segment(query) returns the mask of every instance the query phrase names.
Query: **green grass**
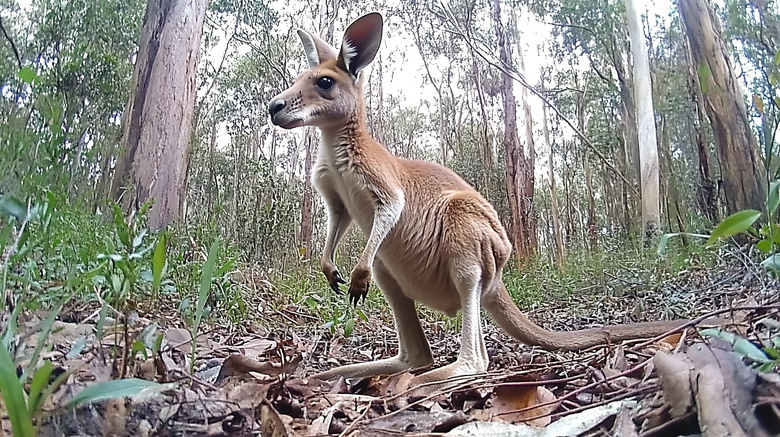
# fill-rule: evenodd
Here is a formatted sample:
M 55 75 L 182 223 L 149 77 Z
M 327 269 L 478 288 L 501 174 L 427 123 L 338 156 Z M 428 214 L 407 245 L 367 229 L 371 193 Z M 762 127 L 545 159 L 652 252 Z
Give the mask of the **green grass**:
M 715 255 L 713 251 L 703 249 L 703 242 L 692 242 L 687 249 L 678 244 L 672 244 L 663 256 L 658 256 L 654 246 L 643 247 L 641 243 L 626 241 L 616 241 L 599 251 L 592 253 L 586 251 L 567 254 L 563 270 L 559 271 L 554 264 L 538 259 L 521 271 L 511 267 L 504 270 L 504 280 L 510 293 L 519 305 L 527 307 L 553 301 L 565 301 L 574 293 L 595 285 L 602 285 L 615 278 L 627 285 L 642 287 L 650 290 L 655 289 L 664 281 L 677 275 L 680 271 L 693 267 L 702 267 L 710 265 L 714 261 Z

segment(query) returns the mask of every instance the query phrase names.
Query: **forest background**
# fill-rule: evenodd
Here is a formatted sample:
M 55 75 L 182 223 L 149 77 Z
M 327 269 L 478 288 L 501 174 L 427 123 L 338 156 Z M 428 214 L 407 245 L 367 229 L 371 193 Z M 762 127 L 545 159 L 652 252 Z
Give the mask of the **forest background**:
M 260 289 L 271 290 L 348 335 L 365 314 L 352 312 L 343 300 L 329 292 L 318 267 L 325 231 L 324 207 L 308 181 L 319 141 L 316 129 L 282 130 L 269 124 L 267 103 L 306 67 L 296 28 L 310 29 L 337 46 L 344 27 L 366 11 L 382 11 L 386 20 L 384 42 L 376 61 L 364 72 L 369 131 L 398 156 L 436 161 L 457 171 L 495 206 L 512 239 L 516 255 L 506 276 L 516 297 L 530 304 L 551 296 L 541 286 L 564 293 L 610 269 L 625 270 L 627 263 L 640 266 L 638 275 L 657 280 L 686 268 L 705 265 L 709 255 L 702 238 L 728 215 L 733 229 L 743 230 L 755 222 L 764 226 L 751 232 L 770 267 L 780 240 L 777 224 L 778 156 L 775 138 L 780 121 L 779 74 L 780 17 L 776 2 L 765 0 L 642 2 L 607 0 L 374 1 L 152 0 L 0 0 L 0 165 L 2 277 L 8 308 L 60 305 L 74 295 L 124 311 L 153 305 L 159 295 L 177 303 L 179 311 L 196 326 L 204 312 L 237 321 L 250 317 Z M 355 229 L 343 241 L 337 264 L 350 270 L 363 245 L 363 236 Z M 210 246 L 215 254 L 211 296 L 205 301 L 195 293 Z M 375 293 L 367 308 L 378 308 Z

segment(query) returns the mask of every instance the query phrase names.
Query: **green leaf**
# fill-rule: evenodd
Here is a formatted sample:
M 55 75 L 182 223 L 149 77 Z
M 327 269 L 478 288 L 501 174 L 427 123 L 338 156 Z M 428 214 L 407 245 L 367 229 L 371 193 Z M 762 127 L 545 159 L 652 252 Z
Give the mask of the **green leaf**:
M 767 253 L 771 252 L 772 248 L 772 242 L 768 239 L 764 239 L 756 243 L 756 248 L 763 252 L 763 253 Z
M 356 309 L 356 313 L 364 322 L 368 322 L 368 318 L 364 312 L 360 309 Z
M 751 342 L 730 332 L 718 329 L 705 329 L 700 331 L 700 335 L 704 337 L 716 337 L 724 340 L 731 344 L 734 350 L 738 355 L 745 356 L 757 362 L 764 363 L 770 361 L 764 353 Z
M 28 365 L 24 372 L 24 375 L 29 375 L 31 370 L 37 363 L 41 352 L 51 331 L 52 327 L 63 307 L 67 299 L 62 299 L 61 301 L 48 317 L 40 324 L 41 328 L 33 354 Z
M 71 347 L 69 351 L 66 355 L 66 359 L 71 359 L 81 354 L 81 353 L 86 346 L 87 337 L 84 334 L 77 339 Z
M 219 248 L 219 240 L 215 240 L 212 244 L 206 261 L 203 267 L 203 269 L 195 314 L 195 319 L 192 328 L 192 358 L 190 367 L 190 371 L 194 372 L 194 367 L 196 351 L 196 341 L 198 328 L 204 313 L 204 310 L 211 286 L 212 281 Z
M 43 390 L 47 384 L 53 368 L 51 361 L 46 360 L 40 368 L 35 371 L 30 387 L 30 391 L 28 401 L 28 413 L 32 416 L 40 407 L 45 400 L 44 398 L 40 397 Z
M 707 242 L 708 247 L 711 245 L 720 238 L 733 236 L 747 230 L 761 216 L 761 212 L 749 209 L 735 213 L 723 220 L 712 232 Z
M 206 261 L 203 268 L 196 311 L 195 329 L 199 325 L 208 296 L 213 277 L 214 269 L 219 248 L 219 241 L 215 241 L 211 247 Z
M 701 238 L 709 238 L 709 235 L 691 233 L 681 232 L 676 233 L 668 233 L 661 236 L 657 249 L 657 253 L 660 257 L 667 248 L 668 243 L 671 238 L 684 235 L 685 236 Z
M 166 238 L 164 234 L 159 239 L 155 248 L 153 256 L 153 267 L 152 271 L 153 275 L 153 288 L 155 296 L 158 293 L 161 282 L 163 271 L 166 261 L 166 255 L 165 251 L 166 247 Z
M 153 350 L 156 339 L 156 335 L 159 326 L 156 322 L 152 322 L 144 328 L 142 332 L 138 335 L 138 339 L 144 344 L 147 349 Z
M 119 239 L 122 243 L 128 250 L 131 249 L 130 233 L 128 225 L 124 222 L 124 216 L 120 207 L 115 203 L 111 203 L 114 219 L 116 233 Z
M 2 396 L 9 419 L 11 423 L 11 428 L 15 437 L 34 437 L 35 435 L 31 417 L 25 403 L 23 388 L 16 373 L 16 368 L 10 354 L 4 347 L 0 347 L 0 396 Z
M 131 353 L 131 357 L 135 357 L 137 353 L 141 352 L 144 358 L 144 359 L 148 359 L 148 357 L 146 351 L 146 347 L 143 341 L 139 340 L 135 340 L 132 344 Z
M 774 58 L 774 64 L 776 65 L 780 65 L 780 51 L 779 49 Z
M 346 321 L 344 328 L 344 333 L 345 337 L 350 337 L 352 334 L 355 324 L 355 323 L 354 319 L 350 319 Z
M 33 82 L 38 80 L 38 77 L 34 70 L 30 67 L 24 67 L 19 70 L 17 74 L 19 78 L 23 81 L 28 84 L 32 84 Z
M 770 183 L 769 188 L 767 200 L 767 206 L 770 216 L 774 216 L 777 210 L 780 205 L 780 180 L 776 180 Z
M 175 384 L 161 384 L 151 381 L 133 378 L 108 381 L 88 386 L 78 393 L 74 397 L 65 407 L 70 408 L 83 404 L 112 399 L 128 397 L 132 398 L 136 402 L 141 400 L 150 398 L 158 395 L 163 391 L 167 390 L 175 386 Z
M 153 346 L 152 351 L 153 355 L 157 355 L 162 348 L 163 343 L 165 335 L 162 333 L 157 336 L 157 337 Z
M 780 254 L 774 254 L 761 262 L 761 265 L 767 269 L 776 273 L 780 274 Z
M 147 234 L 148 231 L 146 229 L 142 229 L 142 231 L 137 235 L 133 238 L 132 246 L 133 248 L 134 249 L 140 246 L 143 242 L 143 240 Z
M 14 197 L 6 194 L 0 198 L 0 211 L 4 214 L 15 218 L 20 221 L 25 220 L 28 216 L 27 204 Z

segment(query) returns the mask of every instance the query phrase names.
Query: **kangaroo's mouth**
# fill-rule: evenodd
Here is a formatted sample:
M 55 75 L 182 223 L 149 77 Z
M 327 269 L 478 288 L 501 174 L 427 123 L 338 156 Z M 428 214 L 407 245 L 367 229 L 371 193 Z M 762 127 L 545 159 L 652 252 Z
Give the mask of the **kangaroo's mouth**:
M 292 129 L 303 125 L 303 119 L 298 118 L 290 120 L 286 119 L 283 117 L 272 117 L 271 122 L 276 125 L 285 129 Z
M 303 124 L 303 120 L 299 119 L 282 124 L 279 124 L 279 126 L 285 129 L 290 129 L 302 126 Z

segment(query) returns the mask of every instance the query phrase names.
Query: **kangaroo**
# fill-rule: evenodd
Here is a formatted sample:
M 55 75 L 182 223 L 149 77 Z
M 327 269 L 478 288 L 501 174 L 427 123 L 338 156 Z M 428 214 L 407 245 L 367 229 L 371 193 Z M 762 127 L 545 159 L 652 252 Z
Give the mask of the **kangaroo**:
M 353 219 L 367 237 L 367 243 L 350 277 L 348 288 L 349 300 L 354 304 L 367 295 L 372 275 L 393 312 L 399 347 L 396 357 L 370 362 L 345 365 L 314 376 L 323 379 L 337 377 L 358 378 L 399 372 L 432 365 L 433 356 L 415 308 L 415 301 L 451 316 L 462 310 L 461 348 L 456 362 L 414 377 L 410 386 L 435 385 L 449 378 L 486 372 L 489 362 L 481 327 L 481 308 L 486 309 L 496 324 L 517 340 L 549 350 L 578 350 L 608 342 L 655 336 L 680 326 L 683 322 L 653 322 L 562 332 L 546 330 L 530 321 L 513 302 L 502 280 L 502 271 L 510 256 L 512 246 L 494 208 L 474 189 L 453 171 L 435 163 L 397 158 L 371 137 L 366 126 L 366 111 L 362 90 L 361 72 L 377 55 L 382 37 L 383 19 L 379 13 L 370 13 L 353 22 L 346 30 L 339 52 L 315 35 L 298 29 L 310 69 L 299 76 L 291 87 L 270 100 L 269 110 L 272 123 L 285 129 L 316 125 L 321 131 L 322 139 L 311 181 L 325 201 L 328 215 L 328 227 L 321 268 L 331 288 L 338 292 L 345 282 L 334 262 L 334 251 Z

